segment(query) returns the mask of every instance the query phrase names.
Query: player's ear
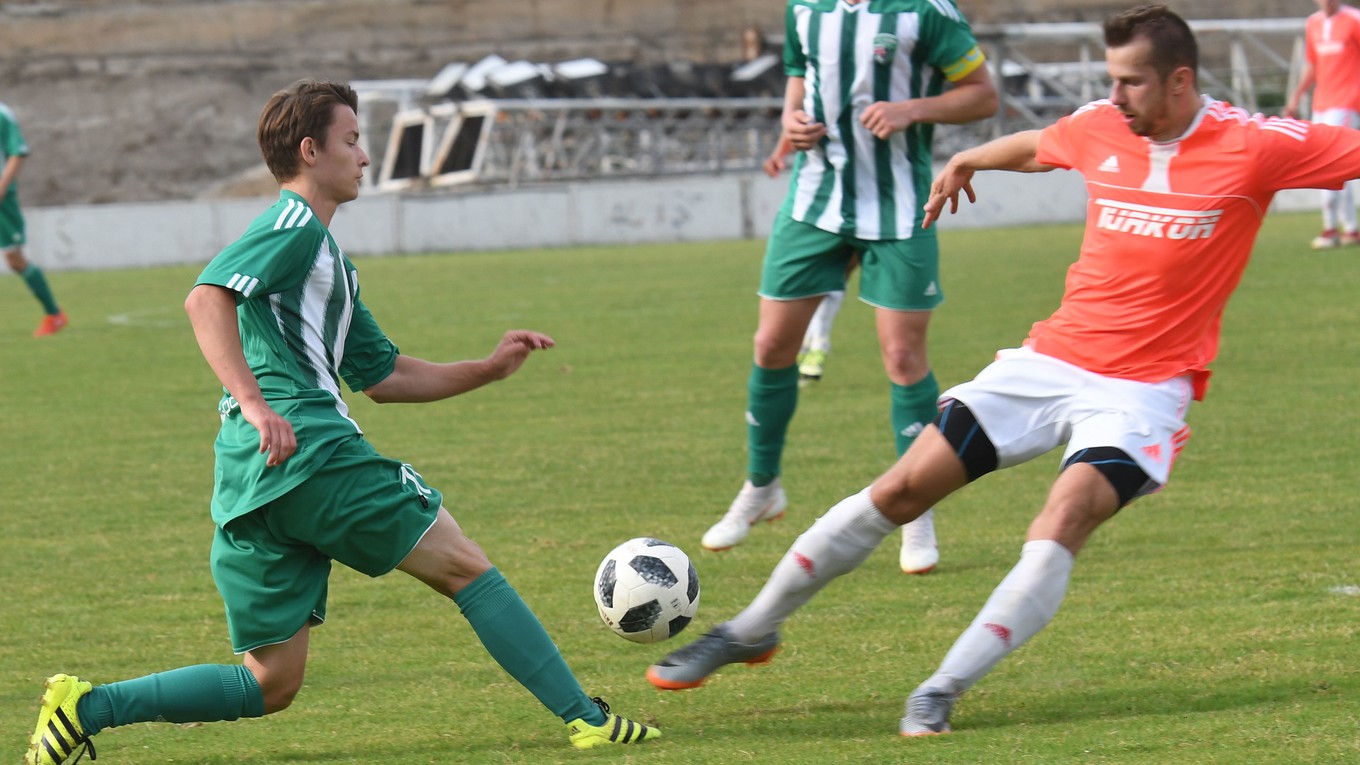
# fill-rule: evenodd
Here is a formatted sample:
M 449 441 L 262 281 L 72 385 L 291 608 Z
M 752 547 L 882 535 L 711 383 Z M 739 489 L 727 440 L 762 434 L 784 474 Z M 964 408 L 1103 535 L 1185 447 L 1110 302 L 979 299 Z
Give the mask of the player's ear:
M 317 152 L 317 147 L 316 142 L 311 136 L 303 138 L 299 145 L 299 155 L 303 162 L 309 165 L 315 163 Z
M 1189 67 L 1182 67 L 1176 69 L 1172 72 L 1169 78 L 1170 89 L 1173 95 L 1178 97 L 1183 95 L 1188 90 L 1193 90 L 1195 78 L 1193 70 Z

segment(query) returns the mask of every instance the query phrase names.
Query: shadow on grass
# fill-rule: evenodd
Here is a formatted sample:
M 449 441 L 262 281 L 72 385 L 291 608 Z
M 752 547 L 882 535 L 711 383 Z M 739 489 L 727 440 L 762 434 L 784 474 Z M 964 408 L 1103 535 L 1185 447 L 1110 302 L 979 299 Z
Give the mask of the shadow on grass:
M 1169 683 L 1148 686 L 1132 691 L 1126 686 L 1103 689 L 1086 688 L 1055 698 L 1050 694 L 1037 698 L 1031 695 L 1024 707 L 1008 707 L 1000 694 L 984 709 L 970 710 L 967 696 L 960 700 L 952 716 L 957 730 L 977 730 L 1005 728 L 1014 726 L 1096 720 L 1127 719 L 1152 716 L 1209 713 L 1237 710 L 1272 704 L 1293 704 L 1316 695 L 1316 690 L 1297 680 L 1264 683 L 1253 680 L 1238 680 L 1203 688 L 1192 688 Z

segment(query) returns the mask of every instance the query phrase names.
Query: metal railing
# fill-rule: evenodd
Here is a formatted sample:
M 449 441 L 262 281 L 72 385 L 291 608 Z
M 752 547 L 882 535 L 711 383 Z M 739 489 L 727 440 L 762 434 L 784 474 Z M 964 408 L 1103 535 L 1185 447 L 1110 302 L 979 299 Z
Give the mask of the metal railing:
M 385 149 L 373 154 L 377 190 L 409 190 L 470 184 L 501 186 L 593 179 L 755 171 L 773 147 L 779 127 L 780 98 L 617 98 L 485 99 L 427 104 L 427 80 L 390 80 L 353 83 L 361 95 L 361 131 L 367 136 L 388 135 Z M 974 29 L 1003 98 L 997 117 L 967 126 L 940 126 L 936 131 L 936 154 L 941 157 L 1015 130 L 1043 126 L 1108 92 L 1100 25 L 1094 23 L 984 25 Z M 1201 45 L 1200 85 L 1203 91 L 1252 111 L 1278 111 L 1297 84 L 1303 64 L 1303 18 L 1190 22 Z
M 984 25 L 975 30 L 1001 86 L 1004 107 L 990 127 L 993 136 L 1019 129 L 1045 125 L 1085 103 L 1104 96 L 1110 87 L 1103 61 L 1103 39 L 1100 25 L 1095 23 Z M 1190 21 L 1201 49 L 1200 83 L 1202 91 L 1251 111 L 1277 110 L 1296 86 L 1304 63 L 1303 50 L 1304 17 L 1267 19 Z

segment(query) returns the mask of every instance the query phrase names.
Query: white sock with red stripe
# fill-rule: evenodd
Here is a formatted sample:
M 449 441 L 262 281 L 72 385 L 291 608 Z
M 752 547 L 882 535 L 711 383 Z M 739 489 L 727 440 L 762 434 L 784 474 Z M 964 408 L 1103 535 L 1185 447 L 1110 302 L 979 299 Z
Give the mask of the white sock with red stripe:
M 1057 541 L 1035 540 L 1023 545 L 1021 559 L 994 591 L 971 625 L 961 634 L 933 676 L 921 685 L 957 694 L 969 689 L 999 662 L 1046 626 L 1056 613 L 1064 597 L 1074 562 L 1074 555 Z
M 777 565 L 762 589 L 750 605 L 726 625 L 739 642 L 753 643 L 777 630 L 792 613 L 806 603 L 830 581 L 858 567 L 885 538 L 897 530 L 898 526 L 881 514 L 871 501 L 867 489 L 843 500 L 828 511 L 797 539 Z

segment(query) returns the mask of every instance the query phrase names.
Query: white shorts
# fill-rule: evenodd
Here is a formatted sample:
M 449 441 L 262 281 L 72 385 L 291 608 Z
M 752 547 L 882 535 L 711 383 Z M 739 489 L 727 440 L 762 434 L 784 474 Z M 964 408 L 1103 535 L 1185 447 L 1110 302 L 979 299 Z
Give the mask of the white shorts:
M 1360 128 L 1360 112 L 1342 107 L 1335 107 L 1315 114 L 1313 121 L 1320 124 L 1343 127 L 1354 129 Z
M 1066 443 L 1063 462 L 1082 450 L 1097 447 L 1115 447 L 1128 454 L 1159 487 L 1167 482 L 1173 461 L 1190 436 L 1184 418 L 1194 393 L 1189 375 L 1154 384 L 1103 376 L 1027 348 L 1005 349 L 972 380 L 944 391 L 940 400 L 952 398 L 965 403 L 996 449 L 998 469 L 1024 463 Z

